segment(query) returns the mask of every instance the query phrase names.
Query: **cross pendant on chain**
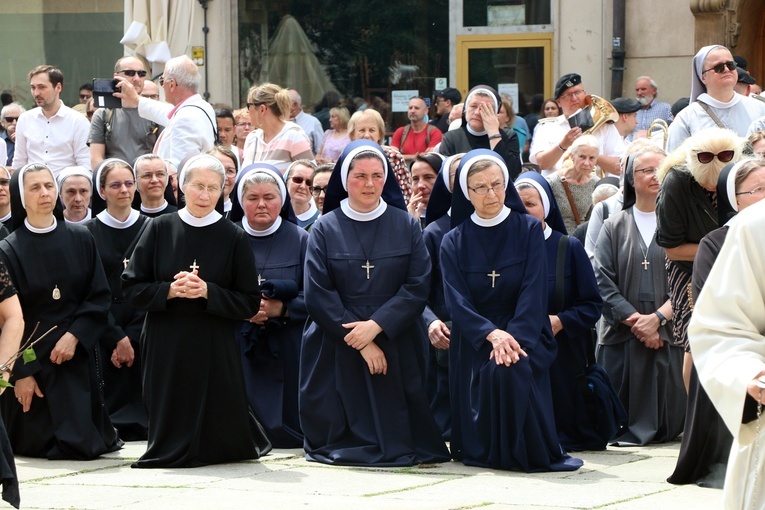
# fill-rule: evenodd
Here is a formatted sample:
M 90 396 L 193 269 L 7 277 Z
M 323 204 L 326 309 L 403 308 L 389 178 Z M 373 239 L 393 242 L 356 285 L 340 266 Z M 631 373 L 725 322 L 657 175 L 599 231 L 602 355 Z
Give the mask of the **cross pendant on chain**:
M 490 287 L 495 288 L 495 279 L 501 275 L 494 270 L 492 270 L 492 272 L 486 275 L 492 279 L 492 283 Z
M 262 277 L 260 273 L 258 275 L 258 282 L 259 286 L 262 286 L 262 283 L 266 281 L 266 279 Z
M 374 268 L 376 266 L 370 264 L 369 260 L 367 260 L 365 265 L 360 266 L 364 269 L 366 269 L 366 275 L 368 281 L 370 278 L 370 269 Z
M 190 267 L 192 271 L 198 270 L 201 267 L 197 265 L 197 262 L 195 258 L 193 262 L 193 263 Z
M 123 262 L 123 263 L 125 270 L 129 262 L 129 259 L 125 257 L 122 262 Z
M 645 257 L 644 260 L 641 264 L 642 265 L 643 265 L 644 270 L 648 271 L 648 265 L 649 267 L 650 263 Z

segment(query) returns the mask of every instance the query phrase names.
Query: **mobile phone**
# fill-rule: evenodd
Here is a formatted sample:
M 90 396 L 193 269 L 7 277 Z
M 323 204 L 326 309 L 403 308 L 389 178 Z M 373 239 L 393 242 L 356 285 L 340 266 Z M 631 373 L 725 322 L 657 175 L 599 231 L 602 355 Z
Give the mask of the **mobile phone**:
M 116 86 L 119 82 L 111 78 L 93 78 L 93 94 L 94 106 L 98 108 L 121 108 L 122 104 L 120 99 L 113 96 L 114 92 L 118 92 L 119 90 Z

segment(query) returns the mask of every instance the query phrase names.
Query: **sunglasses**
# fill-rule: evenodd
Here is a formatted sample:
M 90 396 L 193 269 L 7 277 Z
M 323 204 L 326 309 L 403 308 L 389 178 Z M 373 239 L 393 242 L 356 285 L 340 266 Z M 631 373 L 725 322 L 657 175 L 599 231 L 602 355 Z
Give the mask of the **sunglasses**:
M 4 119 L 7 123 L 11 123 L 18 120 L 18 117 L 11 116 L 8 116 L 4 117 Z
M 92 98 L 92 95 L 88 94 L 79 94 L 79 98 L 82 99 L 88 99 Z
M 295 176 L 290 178 L 291 181 L 296 184 L 299 185 L 303 184 L 305 182 L 308 187 L 311 187 L 313 183 L 312 179 L 306 179 L 302 177 L 298 176 Z
M 722 151 L 716 154 L 707 151 L 701 152 L 697 152 L 697 157 L 699 162 L 703 164 L 709 163 L 716 157 L 721 162 L 725 163 L 730 162 L 733 158 L 735 154 L 735 150 L 725 150 L 727 151 Z
M 318 197 L 322 194 L 320 193 L 324 193 L 326 194 L 327 187 L 311 186 L 309 189 L 313 196 Z
M 120 70 L 122 71 L 117 71 L 117 73 L 121 73 L 129 77 L 133 77 L 137 74 L 138 76 L 142 78 L 146 76 L 147 74 L 148 73 L 144 70 Z
M 703 71 L 702 75 L 710 71 L 714 71 L 716 74 L 720 74 L 725 73 L 726 69 L 731 71 L 736 70 L 737 65 L 736 65 L 735 61 L 729 61 L 717 64 L 710 68 Z

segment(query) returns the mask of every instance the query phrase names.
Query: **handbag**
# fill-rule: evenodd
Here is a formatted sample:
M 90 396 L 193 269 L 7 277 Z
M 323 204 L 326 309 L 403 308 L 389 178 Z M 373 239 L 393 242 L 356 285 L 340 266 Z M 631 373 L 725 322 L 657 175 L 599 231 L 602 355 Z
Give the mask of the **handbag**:
M 611 383 L 609 376 L 602 366 L 595 362 L 594 349 L 594 335 L 587 344 L 587 359 L 584 364 L 571 345 L 568 338 L 564 336 L 559 343 L 564 348 L 560 355 L 565 352 L 574 369 L 575 381 L 585 404 L 588 417 L 595 433 L 601 440 L 604 448 L 609 441 L 615 437 L 621 428 L 627 424 L 627 413 Z M 556 263 L 556 274 L 555 305 L 558 310 L 563 310 L 565 301 L 564 287 L 566 251 L 569 236 L 563 235 L 558 244 Z

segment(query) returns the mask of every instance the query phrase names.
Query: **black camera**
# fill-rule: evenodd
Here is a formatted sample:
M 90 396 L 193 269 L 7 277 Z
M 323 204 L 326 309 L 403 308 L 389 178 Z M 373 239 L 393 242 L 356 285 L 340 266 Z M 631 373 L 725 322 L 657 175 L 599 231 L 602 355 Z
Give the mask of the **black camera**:
M 113 94 L 119 91 L 118 85 L 119 81 L 111 78 L 93 78 L 93 96 L 94 106 L 97 108 L 121 108 L 122 106 L 121 99 L 114 97 Z

